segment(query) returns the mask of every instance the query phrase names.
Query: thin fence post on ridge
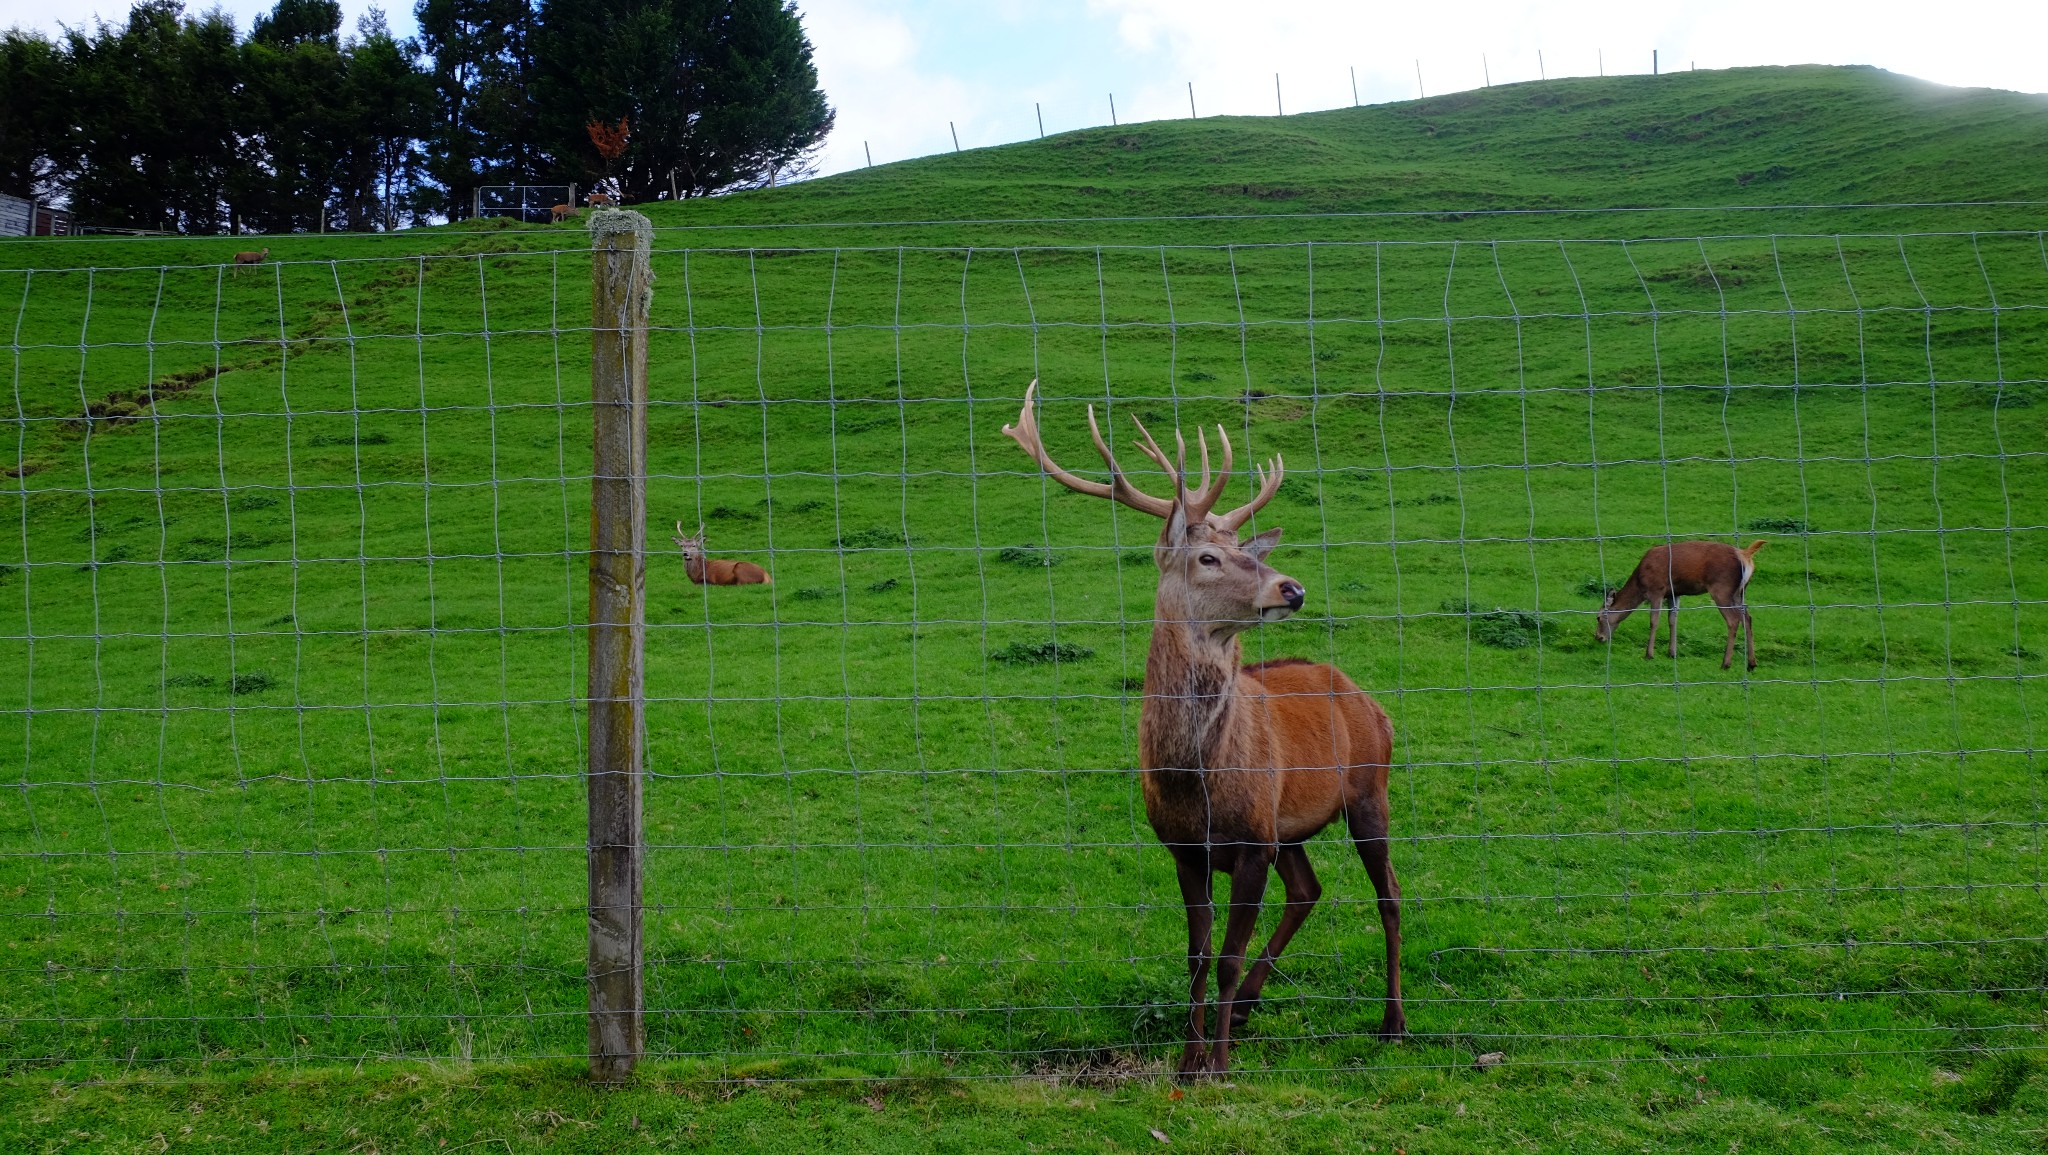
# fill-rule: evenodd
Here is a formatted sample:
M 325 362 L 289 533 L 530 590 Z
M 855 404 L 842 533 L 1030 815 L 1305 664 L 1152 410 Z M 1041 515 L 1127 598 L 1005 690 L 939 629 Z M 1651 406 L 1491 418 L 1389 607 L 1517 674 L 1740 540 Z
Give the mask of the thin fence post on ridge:
M 644 602 L 647 428 L 647 347 L 651 285 L 651 226 L 643 215 L 623 210 L 599 210 L 589 219 L 593 245 L 592 350 L 593 450 L 589 573 L 588 760 L 588 910 L 589 1058 L 592 1079 L 609 1083 L 629 1078 L 645 1046 L 642 917 L 642 775 L 644 759 Z

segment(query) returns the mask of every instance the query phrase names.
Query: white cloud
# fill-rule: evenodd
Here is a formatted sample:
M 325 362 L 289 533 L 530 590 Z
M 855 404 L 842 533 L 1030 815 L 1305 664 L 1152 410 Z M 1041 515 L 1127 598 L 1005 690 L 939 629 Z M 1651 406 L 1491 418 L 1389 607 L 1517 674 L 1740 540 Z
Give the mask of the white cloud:
M 803 6 L 804 25 L 814 47 L 821 85 L 838 113 L 836 128 L 821 157 L 821 170 L 829 173 L 863 166 L 870 150 L 877 164 L 952 148 L 945 121 L 974 117 L 981 102 L 972 75 L 930 69 L 911 23 L 897 12 L 866 0 L 816 0 Z

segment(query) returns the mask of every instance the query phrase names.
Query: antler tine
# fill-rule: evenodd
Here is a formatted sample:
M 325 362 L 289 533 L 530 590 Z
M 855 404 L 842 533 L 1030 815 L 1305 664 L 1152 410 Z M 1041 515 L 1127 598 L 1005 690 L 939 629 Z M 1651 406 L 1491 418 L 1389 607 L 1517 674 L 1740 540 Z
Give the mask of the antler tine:
M 1251 501 L 1227 514 L 1219 516 L 1212 514 L 1209 519 L 1215 526 L 1234 532 L 1243 526 L 1252 516 L 1269 503 L 1277 492 L 1284 477 L 1284 464 L 1281 455 L 1276 454 L 1267 469 L 1254 468 L 1258 483 L 1257 492 Z
M 1090 430 L 1096 446 L 1111 471 L 1112 484 L 1090 481 L 1071 474 L 1057 465 L 1046 451 L 1035 418 L 1035 393 L 1037 382 L 1035 378 L 1028 387 L 1017 424 L 1002 426 L 1002 432 L 1013 439 L 1038 462 L 1044 471 L 1069 489 L 1092 496 L 1111 499 L 1141 512 L 1164 518 L 1171 513 L 1171 503 L 1139 491 L 1126 480 L 1102 438 L 1091 405 L 1089 409 Z
M 1101 434 L 1092 404 L 1087 408 L 1091 439 L 1112 475 L 1111 490 L 1113 498 L 1131 508 L 1163 518 L 1170 516 L 1172 503 L 1165 499 L 1158 498 L 1137 489 L 1128 479 L 1117 463 L 1109 446 Z
M 1222 457 L 1221 469 L 1211 481 L 1208 452 L 1205 435 L 1198 429 L 1198 440 L 1202 448 L 1203 462 L 1203 483 L 1196 496 L 1192 498 L 1195 504 L 1192 514 L 1206 518 L 1224 492 L 1233 470 L 1234 460 L 1232 445 L 1225 429 L 1219 423 L 1218 428 Z
M 1133 413 L 1132 418 L 1134 424 L 1141 436 L 1141 440 L 1135 444 L 1167 475 L 1169 482 L 1177 492 L 1180 484 L 1179 474 L 1172 462 L 1160 448 L 1141 420 Z

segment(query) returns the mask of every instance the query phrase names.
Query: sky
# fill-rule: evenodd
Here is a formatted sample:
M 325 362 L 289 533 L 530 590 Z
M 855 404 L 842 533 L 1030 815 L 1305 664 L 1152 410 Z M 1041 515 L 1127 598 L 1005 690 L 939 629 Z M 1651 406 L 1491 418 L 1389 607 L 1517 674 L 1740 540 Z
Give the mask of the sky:
M 1804 63 L 1867 64 L 1950 85 L 2048 92 L 2048 3 L 2000 1 L 1809 3 L 1798 0 L 1461 0 L 1455 5 L 1331 0 L 798 0 L 837 124 L 819 159 L 823 174 L 952 150 L 1012 142 L 1047 133 L 1111 123 L 1113 100 L 1118 123 L 1189 116 L 1189 84 L 1198 114 L 1266 115 L 1341 107 L 1356 101 L 1374 103 L 1552 76 L 1649 73 L 1653 51 L 1662 70 Z M 0 0 L 0 22 L 44 29 L 125 17 L 125 5 L 107 0 Z M 270 5 L 259 0 L 223 0 L 241 28 Z M 414 29 L 408 3 L 390 5 L 390 24 L 401 37 Z M 342 0 L 350 28 L 369 3 Z

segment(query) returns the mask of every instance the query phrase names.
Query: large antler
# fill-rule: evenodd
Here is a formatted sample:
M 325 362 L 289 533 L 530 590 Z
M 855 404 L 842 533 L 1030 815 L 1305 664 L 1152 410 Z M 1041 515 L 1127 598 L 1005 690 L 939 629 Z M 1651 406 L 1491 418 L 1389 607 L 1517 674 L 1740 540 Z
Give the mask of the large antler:
M 1267 468 L 1254 467 L 1259 487 L 1252 501 L 1222 516 L 1210 512 L 1228 484 L 1234 463 L 1232 442 L 1221 424 L 1217 426 L 1222 454 L 1221 469 L 1212 476 L 1209 450 L 1204 432 L 1197 430 L 1202 472 L 1201 483 L 1192 494 L 1186 488 L 1186 448 L 1184 438 L 1176 431 L 1177 458 L 1169 459 L 1143 424 L 1134 415 L 1133 420 L 1142 438 L 1137 446 L 1168 475 L 1178 497 L 1186 502 L 1190 522 L 1203 518 L 1213 527 L 1234 533 L 1276 495 L 1284 475 L 1283 460 L 1277 454 Z M 1092 405 L 1087 409 L 1093 443 L 1108 466 L 1113 480 L 1108 485 L 1079 478 L 1058 467 L 1047 454 L 1036 424 L 1034 402 L 1037 382 L 1034 378 L 1027 391 L 1018 423 L 1001 430 L 1020 444 L 1054 478 L 1075 491 L 1116 500 L 1132 508 L 1163 518 L 1170 516 L 1174 503 L 1141 492 L 1127 481 L 1098 430 Z
M 1276 454 L 1268 467 L 1254 467 L 1258 488 L 1252 500 L 1227 514 L 1219 516 L 1210 513 L 1209 520 L 1211 524 L 1234 533 L 1239 529 L 1277 494 L 1284 476 L 1284 465 L 1281 455 Z
M 1164 519 L 1171 515 L 1173 502 L 1141 492 L 1128 482 L 1099 432 L 1092 405 L 1088 409 L 1089 426 L 1095 446 L 1110 470 L 1111 482 L 1107 484 L 1085 480 L 1062 469 L 1050 457 L 1044 446 L 1036 423 L 1034 406 L 1036 382 L 1035 378 L 1028 388 L 1017 424 L 1003 426 L 1002 432 L 1017 442 L 1053 478 L 1072 490 L 1093 496 L 1109 498 L 1136 510 Z M 1156 446 L 1147 451 L 1156 454 Z

